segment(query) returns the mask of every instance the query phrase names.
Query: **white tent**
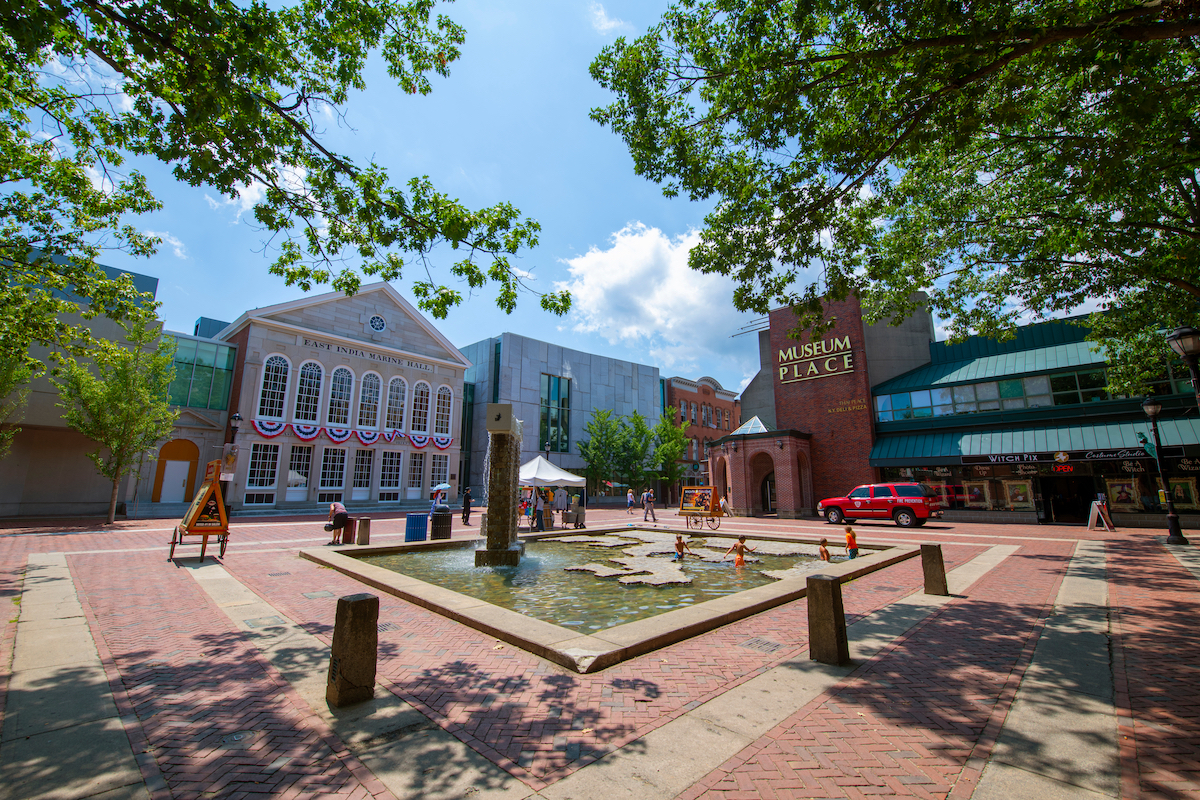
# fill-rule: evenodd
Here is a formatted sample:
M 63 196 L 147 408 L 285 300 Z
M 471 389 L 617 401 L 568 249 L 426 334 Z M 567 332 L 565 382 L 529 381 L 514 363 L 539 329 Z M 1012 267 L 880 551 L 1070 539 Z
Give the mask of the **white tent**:
M 586 484 L 586 478 L 574 475 L 555 466 L 541 456 L 537 456 L 532 460 L 521 466 L 519 473 L 519 482 L 521 486 L 560 486 L 581 487 Z

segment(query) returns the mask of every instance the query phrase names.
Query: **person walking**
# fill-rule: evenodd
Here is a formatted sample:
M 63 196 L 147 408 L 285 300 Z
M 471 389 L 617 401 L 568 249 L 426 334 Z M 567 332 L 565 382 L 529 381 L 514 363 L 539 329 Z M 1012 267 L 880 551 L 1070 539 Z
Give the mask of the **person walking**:
M 472 508 L 472 497 L 470 488 L 468 486 L 464 492 L 462 499 L 462 523 L 469 526 L 469 520 Z
M 627 514 L 633 514 L 633 509 L 635 501 L 634 494 L 631 488 L 627 488 Z
M 652 521 L 657 522 L 654 506 L 654 495 L 652 489 L 648 488 L 641 496 L 644 512 L 644 521 Z
M 538 531 L 545 531 L 544 516 L 545 505 L 543 494 L 535 488 L 534 493 L 535 498 L 534 513 L 534 526 L 533 530 Z

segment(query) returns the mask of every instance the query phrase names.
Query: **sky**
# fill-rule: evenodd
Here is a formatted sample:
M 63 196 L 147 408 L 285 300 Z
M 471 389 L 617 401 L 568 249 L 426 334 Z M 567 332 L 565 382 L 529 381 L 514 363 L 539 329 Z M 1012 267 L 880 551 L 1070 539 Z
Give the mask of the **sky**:
M 589 110 L 614 98 L 589 77 L 588 66 L 601 49 L 621 36 L 635 37 L 655 23 L 668 4 L 664 1 L 537 0 L 501 4 L 491 0 L 460 0 L 436 8 L 466 28 L 466 42 L 447 79 L 432 76 L 433 92 L 426 97 L 403 94 L 374 59 L 366 74 L 367 90 L 349 99 L 343 125 L 331 120 L 321 137 L 325 145 L 362 163 L 371 157 L 387 169 L 395 185 L 427 174 L 437 189 L 476 209 L 506 200 L 542 224 L 539 247 L 524 252 L 514 265 L 531 273 L 530 286 L 540 291 L 569 288 L 575 303 L 565 318 L 541 310 L 536 296 L 523 294 L 511 316 L 496 307 L 491 287 L 470 295 L 443 320 L 430 321 L 458 347 L 508 331 L 572 348 L 659 367 L 663 376 L 714 377 L 724 388 L 739 392 L 758 370 L 757 336 L 735 335 L 761 317 L 733 309 L 731 279 L 689 271 L 686 253 L 697 241 L 709 205 L 662 197 L 660 187 L 634 174 L 631 156 L 618 136 L 588 119 Z M 164 240 L 157 254 L 148 260 L 110 253 L 103 263 L 157 277 L 166 329 L 190 333 L 200 315 L 230 321 L 248 309 L 296 299 L 305 293 L 266 272 L 275 255 L 253 223 L 251 192 L 232 202 L 207 188 L 176 183 L 163 165 L 140 165 L 165 208 L 133 221 Z M 417 268 L 392 284 L 408 298 Z M 439 253 L 438 266 L 448 268 L 451 258 Z M 452 279 L 444 271 L 434 276 L 449 284 Z

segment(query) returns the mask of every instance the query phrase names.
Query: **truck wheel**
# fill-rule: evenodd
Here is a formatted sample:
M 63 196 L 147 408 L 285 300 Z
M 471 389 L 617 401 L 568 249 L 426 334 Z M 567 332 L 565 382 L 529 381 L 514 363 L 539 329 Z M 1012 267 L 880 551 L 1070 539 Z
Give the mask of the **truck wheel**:
M 842 512 L 839 508 L 834 507 L 826 510 L 825 515 L 827 522 L 834 525 L 841 523 L 844 519 Z
M 917 525 L 917 519 L 913 511 L 907 508 L 899 508 L 894 513 L 894 520 L 898 526 L 907 528 Z

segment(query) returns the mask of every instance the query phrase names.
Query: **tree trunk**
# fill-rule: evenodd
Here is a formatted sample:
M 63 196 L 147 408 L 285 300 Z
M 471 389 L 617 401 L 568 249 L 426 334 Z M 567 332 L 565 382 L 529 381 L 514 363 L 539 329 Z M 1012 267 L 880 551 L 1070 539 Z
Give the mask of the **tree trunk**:
M 118 497 L 120 478 L 112 480 L 112 490 L 111 494 L 107 520 L 107 524 L 113 524 L 115 521 L 115 511 Z

